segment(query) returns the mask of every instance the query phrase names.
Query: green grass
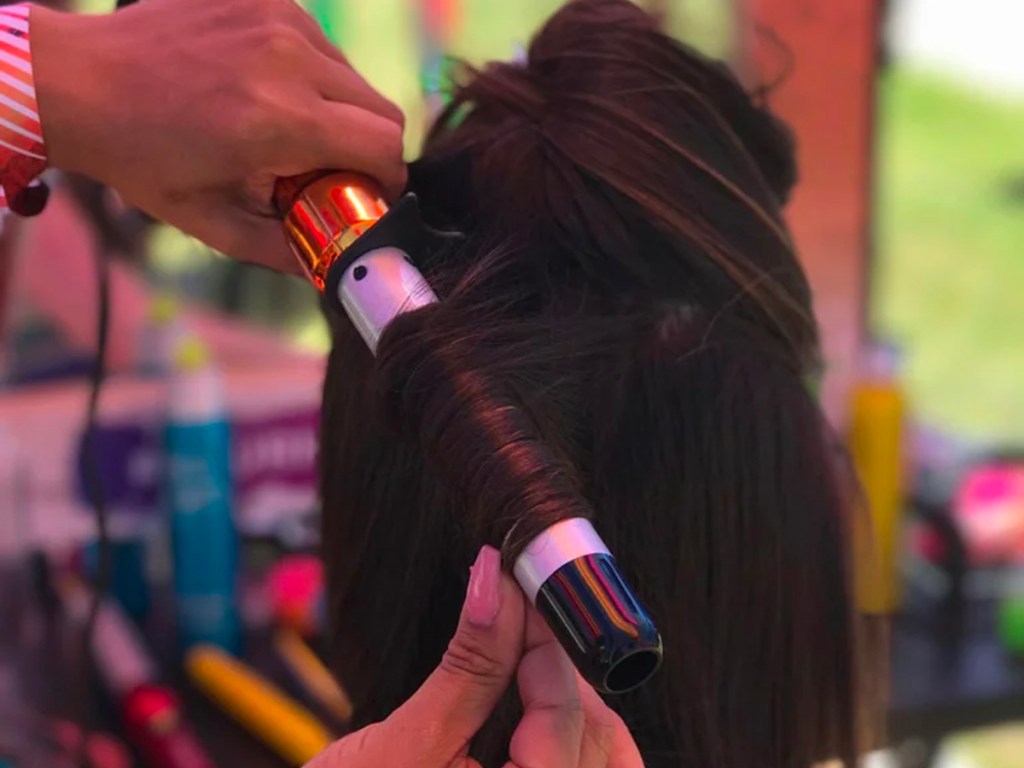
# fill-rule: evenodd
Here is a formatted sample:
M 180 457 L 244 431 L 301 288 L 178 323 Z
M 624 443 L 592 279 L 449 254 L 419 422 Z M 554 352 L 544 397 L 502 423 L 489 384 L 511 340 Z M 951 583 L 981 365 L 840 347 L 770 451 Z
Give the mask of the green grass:
M 1024 105 L 984 96 L 931 76 L 896 69 L 881 82 L 879 150 L 878 250 L 873 299 L 875 326 L 903 343 L 907 353 L 907 385 L 919 417 L 969 436 L 1024 441 L 1024 135 Z

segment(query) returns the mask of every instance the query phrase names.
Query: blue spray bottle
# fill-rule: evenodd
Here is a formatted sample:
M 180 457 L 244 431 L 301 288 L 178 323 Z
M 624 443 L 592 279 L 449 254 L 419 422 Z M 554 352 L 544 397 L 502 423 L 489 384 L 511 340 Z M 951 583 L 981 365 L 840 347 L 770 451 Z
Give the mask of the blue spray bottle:
M 186 648 L 199 643 L 212 643 L 234 654 L 239 651 L 241 633 L 236 587 L 238 552 L 237 535 L 232 516 L 230 429 L 226 409 L 223 381 L 217 369 L 211 364 L 206 348 L 196 339 L 187 339 L 179 348 L 169 388 L 169 416 L 166 431 L 168 500 L 174 568 L 174 585 L 180 638 Z

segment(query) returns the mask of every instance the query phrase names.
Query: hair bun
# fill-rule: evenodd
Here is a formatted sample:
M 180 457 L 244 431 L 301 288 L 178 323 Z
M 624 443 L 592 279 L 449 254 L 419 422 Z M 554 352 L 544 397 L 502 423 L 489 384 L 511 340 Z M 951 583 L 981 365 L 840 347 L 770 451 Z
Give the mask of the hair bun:
M 714 89 L 716 107 L 728 122 L 758 167 L 765 180 L 781 204 L 787 201 L 798 178 L 795 138 L 788 126 L 771 111 L 763 99 L 763 93 L 756 99 L 746 92 L 726 65 L 716 64 L 720 77 L 731 82 L 734 87 Z
M 661 36 L 656 20 L 641 8 L 628 0 L 574 0 L 562 7 L 534 37 L 527 51 L 526 66 L 532 78 L 541 84 L 541 89 L 554 96 L 575 96 L 607 93 L 614 90 L 616 82 L 636 74 L 642 56 L 630 56 L 630 51 L 639 46 L 645 49 L 654 44 L 653 36 Z
M 542 287 L 550 278 L 581 280 L 609 297 L 694 301 L 743 314 L 754 327 L 776 329 L 800 360 L 815 343 L 814 322 L 804 306 L 810 290 L 793 258 L 793 244 L 780 209 L 796 178 L 792 138 L 784 125 L 754 99 L 727 67 L 663 33 L 654 18 L 628 0 L 574 0 L 561 8 L 532 39 L 525 62 L 493 64 L 466 79 L 428 140 L 424 156 L 441 168 L 462 154 L 472 159 L 461 198 L 444 193 L 445 220 L 472 224 L 468 228 L 511 250 Z M 431 169 L 423 167 L 416 174 L 418 182 Z
M 469 68 L 470 78 L 460 91 L 460 95 L 472 104 L 477 117 L 486 118 L 524 116 L 538 121 L 549 96 L 544 91 L 544 82 L 528 65 L 521 62 L 491 62 L 482 71 Z
M 787 200 L 797 179 L 794 138 L 788 127 L 771 112 L 761 99 L 753 99 L 727 65 L 687 49 L 684 63 L 678 52 L 686 46 L 678 43 L 670 49 L 663 45 L 667 37 L 655 17 L 630 0 L 572 0 L 556 13 L 535 38 L 529 49 L 527 62 L 531 77 L 554 98 L 596 96 L 633 89 L 639 93 L 684 72 L 693 90 L 716 108 L 748 152 L 779 202 Z
M 464 64 L 465 80 L 459 90 L 459 99 L 473 104 L 473 111 L 479 116 L 516 118 L 524 116 L 539 122 L 546 106 L 558 107 L 565 100 L 606 91 L 603 84 L 605 76 L 617 78 L 629 62 L 618 58 L 629 45 L 623 38 L 635 37 L 637 33 L 658 34 L 658 28 L 653 18 L 628 0 L 573 0 L 560 9 L 532 39 L 524 59 L 510 62 L 491 62 L 480 70 Z
M 667 38 L 654 17 L 629 0 L 573 0 L 562 7 L 532 39 L 524 62 L 498 62 L 473 75 L 463 93 L 480 113 L 511 122 L 524 118 L 540 126 L 550 120 L 568 119 L 593 101 L 660 92 L 667 98 L 678 98 L 683 92 L 716 110 L 744 149 L 779 203 L 787 200 L 797 177 L 792 132 L 763 105 L 755 102 L 726 65 L 704 57 L 680 44 L 665 45 Z

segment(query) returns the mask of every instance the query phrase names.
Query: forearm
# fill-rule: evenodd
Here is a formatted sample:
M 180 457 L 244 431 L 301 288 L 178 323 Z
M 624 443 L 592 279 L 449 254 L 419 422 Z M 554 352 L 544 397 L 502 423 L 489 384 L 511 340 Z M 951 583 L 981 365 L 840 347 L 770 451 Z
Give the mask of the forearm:
M 116 79 L 117 75 L 125 76 L 133 67 L 144 68 L 145 59 L 138 50 L 131 51 L 131 41 L 113 31 L 114 14 L 90 15 L 56 11 L 42 6 L 32 6 L 30 23 L 37 98 L 49 164 L 63 171 L 79 173 L 104 182 L 104 169 L 124 146 L 124 139 L 133 130 L 144 130 L 144 125 L 129 125 L 132 102 L 131 94 L 125 90 L 130 83 Z

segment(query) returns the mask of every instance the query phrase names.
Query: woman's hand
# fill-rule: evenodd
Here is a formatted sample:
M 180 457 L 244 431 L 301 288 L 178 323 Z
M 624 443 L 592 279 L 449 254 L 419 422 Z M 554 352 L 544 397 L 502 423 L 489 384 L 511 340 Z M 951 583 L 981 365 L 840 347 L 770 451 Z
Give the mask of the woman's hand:
M 113 187 L 128 201 L 230 255 L 281 270 L 298 270 L 270 203 L 274 179 L 324 168 L 360 171 L 378 179 L 393 195 L 401 191 L 405 178 L 402 150 L 403 119 L 400 111 L 359 76 L 294 0 L 159 0 L 101 16 L 62 14 L 34 6 L 31 21 L 35 81 L 43 129 L 51 164 L 88 175 Z
M 341 739 L 305 768 L 479 768 L 468 755 L 469 744 L 515 676 L 525 712 L 511 740 L 509 768 L 643 768 L 642 759 L 623 722 L 579 676 L 539 615 L 529 606 L 513 580 L 501 573 L 498 551 L 485 546 L 474 563 L 460 624 L 440 665 L 413 697 L 384 720 Z

